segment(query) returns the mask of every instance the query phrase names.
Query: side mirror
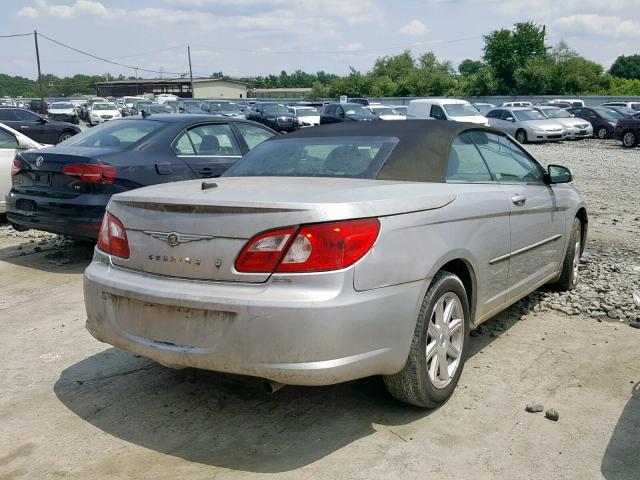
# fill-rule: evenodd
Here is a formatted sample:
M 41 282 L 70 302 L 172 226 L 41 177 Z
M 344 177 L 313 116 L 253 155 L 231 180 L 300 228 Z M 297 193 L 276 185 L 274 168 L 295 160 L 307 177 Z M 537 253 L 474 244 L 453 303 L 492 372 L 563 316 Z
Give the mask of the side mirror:
M 345 116 L 344 112 L 340 112 L 338 115 L 340 118 L 344 119 L 345 117 Z
M 515 122 L 515 118 L 513 117 L 506 117 L 505 121 L 506 119 L 506 121 Z
M 566 183 L 571 182 L 573 178 L 571 170 L 569 168 L 559 165 L 552 164 L 548 166 L 548 171 L 545 176 L 548 184 L 553 184 Z
M 48 120 L 44 118 L 40 118 L 39 121 L 40 124 L 44 124 L 48 122 Z

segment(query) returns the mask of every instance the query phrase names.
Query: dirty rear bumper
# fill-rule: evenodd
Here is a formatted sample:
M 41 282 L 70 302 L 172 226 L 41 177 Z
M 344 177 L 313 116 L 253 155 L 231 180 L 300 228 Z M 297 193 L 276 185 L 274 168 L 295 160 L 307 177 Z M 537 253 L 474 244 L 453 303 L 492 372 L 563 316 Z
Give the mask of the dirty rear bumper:
M 425 286 L 423 281 L 360 292 L 353 290 L 353 269 L 321 274 L 273 277 L 266 283 L 254 284 L 212 283 L 151 275 L 114 266 L 108 256 L 99 252 L 84 273 L 84 288 L 88 331 L 99 340 L 173 367 L 190 367 L 260 377 L 286 384 L 307 385 L 327 385 L 378 374 L 393 374 L 402 369 L 406 360 Z

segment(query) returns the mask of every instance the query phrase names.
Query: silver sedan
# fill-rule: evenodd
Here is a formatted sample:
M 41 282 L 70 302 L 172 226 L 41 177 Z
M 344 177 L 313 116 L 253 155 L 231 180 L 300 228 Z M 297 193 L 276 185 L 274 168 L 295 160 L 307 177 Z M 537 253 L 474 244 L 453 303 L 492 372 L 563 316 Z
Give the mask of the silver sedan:
M 587 121 L 577 117 L 564 109 L 552 106 L 534 106 L 533 108 L 541 113 L 547 118 L 559 123 L 563 126 L 565 133 L 565 139 L 571 139 L 590 138 L 593 134 L 593 126 Z
M 549 119 L 538 111 L 530 107 L 500 107 L 487 112 L 486 117 L 491 127 L 498 129 L 515 137 L 518 142 L 522 144 L 529 142 L 535 142 L 556 141 L 563 140 L 565 136 L 565 131 L 562 124 L 554 120 Z
M 455 122 L 387 122 L 328 125 L 276 137 L 261 144 L 219 178 L 159 185 L 115 195 L 108 206 L 93 260 L 85 271 L 84 286 L 88 330 L 99 340 L 175 368 L 192 367 L 266 378 L 274 390 L 283 384 L 326 385 L 381 374 L 391 394 L 404 402 L 431 408 L 446 402 L 459 380 L 469 346 L 469 331 L 542 285 L 552 284 L 558 289 L 574 289 L 578 280 L 578 265 L 587 234 L 587 212 L 579 193 L 569 184 L 572 172 L 561 166 L 543 167 L 511 137 L 493 129 Z

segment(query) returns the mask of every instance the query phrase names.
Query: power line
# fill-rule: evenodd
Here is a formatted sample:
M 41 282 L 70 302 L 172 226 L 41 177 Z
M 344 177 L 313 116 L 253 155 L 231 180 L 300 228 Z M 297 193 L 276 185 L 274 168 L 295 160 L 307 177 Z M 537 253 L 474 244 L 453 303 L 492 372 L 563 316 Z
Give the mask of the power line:
M 104 58 L 76 48 L 64 43 L 49 37 L 41 33 L 38 34 L 38 35 L 58 45 L 79 53 L 104 62 L 119 66 L 125 68 L 136 70 L 144 72 L 160 74 L 160 73 L 174 75 L 181 75 L 185 72 L 162 72 L 158 70 L 147 69 L 135 66 L 125 64 Z
M 4 35 L 0 35 L 0 38 L 6 38 L 19 37 L 30 36 L 34 34 L 32 33 L 23 33 L 19 34 L 14 34 Z

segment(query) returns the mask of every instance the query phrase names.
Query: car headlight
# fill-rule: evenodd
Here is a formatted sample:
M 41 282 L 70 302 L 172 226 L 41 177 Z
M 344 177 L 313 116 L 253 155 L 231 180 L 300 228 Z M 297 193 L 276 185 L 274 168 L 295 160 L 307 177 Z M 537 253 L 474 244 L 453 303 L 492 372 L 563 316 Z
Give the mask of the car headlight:
M 544 129 L 539 127 L 533 127 L 532 129 L 535 133 L 539 133 L 542 134 L 546 133 Z
M 608 123 L 612 126 L 616 126 L 616 122 L 613 122 L 609 121 Z
M 119 112 L 116 112 L 114 116 L 114 118 L 118 118 L 122 116 L 121 115 Z

